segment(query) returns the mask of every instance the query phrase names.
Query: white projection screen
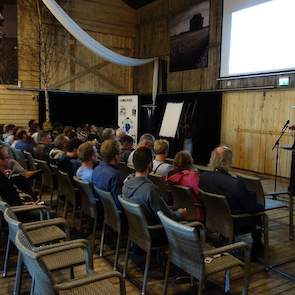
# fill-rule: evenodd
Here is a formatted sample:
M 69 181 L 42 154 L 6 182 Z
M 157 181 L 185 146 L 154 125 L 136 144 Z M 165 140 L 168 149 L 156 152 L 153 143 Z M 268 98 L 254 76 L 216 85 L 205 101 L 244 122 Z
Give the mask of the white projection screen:
M 223 15 L 222 42 L 220 77 L 225 77 L 256 74 L 272 73 L 284 71 L 291 71 L 295 69 L 295 40 L 294 36 L 295 20 L 294 14 L 295 10 L 295 0 L 224 0 Z
M 162 137 L 173 138 L 175 138 L 178 126 L 182 111 L 183 105 L 183 103 L 167 103 L 166 108 L 163 119 L 159 135 Z

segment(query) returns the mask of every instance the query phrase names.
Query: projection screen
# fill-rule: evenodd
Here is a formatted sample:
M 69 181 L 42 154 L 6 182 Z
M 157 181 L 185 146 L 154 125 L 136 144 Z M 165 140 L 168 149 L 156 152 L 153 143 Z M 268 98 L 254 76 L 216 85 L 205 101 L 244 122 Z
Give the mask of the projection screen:
M 291 71 L 295 69 L 295 40 L 294 36 L 295 20 L 294 14 L 295 8 L 295 0 L 224 0 L 223 9 L 223 18 L 222 39 L 221 58 L 220 77 L 226 77 L 279 72 L 284 71 Z

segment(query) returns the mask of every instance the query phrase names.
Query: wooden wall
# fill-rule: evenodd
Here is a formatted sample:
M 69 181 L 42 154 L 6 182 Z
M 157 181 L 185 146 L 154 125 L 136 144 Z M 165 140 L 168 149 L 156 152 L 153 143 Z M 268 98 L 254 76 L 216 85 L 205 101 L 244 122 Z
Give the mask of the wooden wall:
M 38 101 L 36 96 L 36 92 L 15 90 L 8 90 L 7 87 L 0 85 L 0 124 L 10 124 L 8 123 L 14 124 L 18 126 L 27 126 L 29 119 L 38 119 Z

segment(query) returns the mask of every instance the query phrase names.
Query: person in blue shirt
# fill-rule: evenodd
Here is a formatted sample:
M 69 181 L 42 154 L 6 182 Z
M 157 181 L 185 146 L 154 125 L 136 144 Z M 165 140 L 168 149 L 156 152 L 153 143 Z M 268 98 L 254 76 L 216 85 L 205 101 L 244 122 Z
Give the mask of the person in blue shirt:
M 93 185 L 100 189 L 111 193 L 118 209 L 122 210 L 121 204 L 118 199 L 118 195 L 122 193 L 121 192 L 123 184 L 124 176 L 119 169 L 120 158 L 121 151 L 121 147 L 119 142 L 113 139 L 108 140 L 104 141 L 101 147 L 100 152 L 103 162 L 102 160 L 99 165 L 94 169 L 92 176 L 92 181 Z

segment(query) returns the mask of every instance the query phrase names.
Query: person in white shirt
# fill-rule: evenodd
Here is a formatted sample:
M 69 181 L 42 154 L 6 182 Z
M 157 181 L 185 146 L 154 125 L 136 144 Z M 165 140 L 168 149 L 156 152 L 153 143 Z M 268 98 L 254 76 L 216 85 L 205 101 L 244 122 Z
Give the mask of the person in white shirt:
M 162 175 L 160 176 L 166 177 L 171 170 L 173 170 L 173 165 L 171 165 L 167 163 L 165 163 L 165 161 L 168 155 L 169 149 L 169 142 L 166 140 L 161 139 L 155 141 L 154 146 L 155 158 L 153 162 L 153 169 L 152 173 Z
M 152 134 L 146 133 L 141 136 L 139 142 L 137 146 L 137 148 L 142 147 L 146 147 L 152 150 L 153 150 L 153 147 L 155 140 L 154 136 Z M 133 166 L 133 162 L 134 152 L 136 151 L 132 151 L 129 156 L 128 158 L 127 165 L 129 166 Z

